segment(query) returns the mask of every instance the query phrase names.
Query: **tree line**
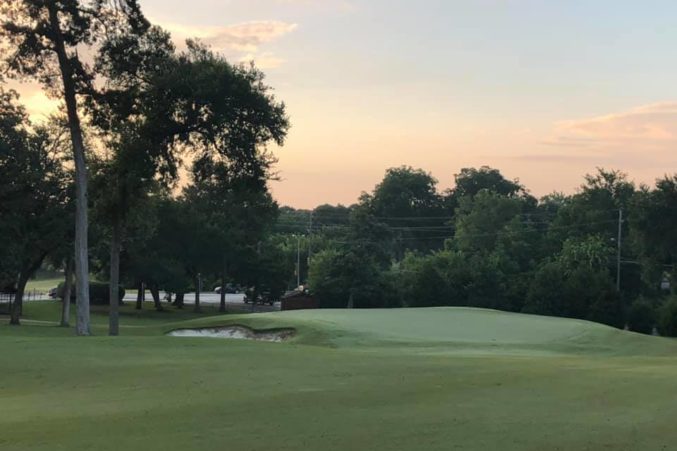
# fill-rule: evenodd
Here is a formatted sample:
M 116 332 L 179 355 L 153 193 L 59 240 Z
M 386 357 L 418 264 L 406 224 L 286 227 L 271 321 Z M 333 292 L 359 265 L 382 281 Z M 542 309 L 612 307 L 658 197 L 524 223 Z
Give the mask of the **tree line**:
M 575 194 L 554 193 L 537 199 L 517 180 L 510 180 L 491 167 L 466 168 L 456 175 L 454 188 L 440 191 L 434 178 L 424 170 L 407 167 L 391 168 L 371 193 L 364 193 L 356 204 L 349 207 L 325 205 L 311 211 L 282 208 L 276 228 L 277 234 L 303 234 L 304 257 L 312 247 L 311 258 L 301 261 L 300 270 L 324 308 L 343 308 L 467 306 L 591 320 L 650 334 L 656 326 L 663 335 L 677 334 L 677 302 L 673 297 L 677 241 L 677 176 L 664 176 L 653 187 L 634 184 L 622 171 L 600 169 L 586 177 Z M 293 240 L 288 240 L 287 249 L 293 249 Z

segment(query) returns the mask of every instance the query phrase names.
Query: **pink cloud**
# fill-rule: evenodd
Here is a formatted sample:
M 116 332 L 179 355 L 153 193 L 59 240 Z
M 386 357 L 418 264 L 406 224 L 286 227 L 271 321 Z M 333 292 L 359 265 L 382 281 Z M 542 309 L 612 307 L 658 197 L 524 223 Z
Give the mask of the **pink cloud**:
M 561 122 L 556 124 L 556 142 L 574 142 L 579 139 L 579 144 L 588 145 L 592 143 L 605 144 L 631 141 L 636 142 L 657 143 L 677 140 L 677 102 L 663 102 L 637 107 L 623 112 L 585 119 Z

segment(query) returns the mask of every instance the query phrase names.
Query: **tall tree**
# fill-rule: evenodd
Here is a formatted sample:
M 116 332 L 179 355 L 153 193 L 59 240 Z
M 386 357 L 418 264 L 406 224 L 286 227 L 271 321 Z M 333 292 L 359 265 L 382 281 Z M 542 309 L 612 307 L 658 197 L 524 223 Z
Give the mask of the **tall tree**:
M 134 200 L 141 197 L 158 175 L 165 184 L 170 184 L 176 178 L 178 162 L 187 147 L 196 154 L 198 162 L 215 161 L 227 166 L 232 173 L 245 178 L 266 180 L 274 158 L 265 149 L 270 140 L 282 145 L 288 126 L 284 105 L 276 101 L 263 81 L 263 74 L 253 67 L 231 65 L 222 57 L 195 43 L 188 42 L 188 51 L 177 55 L 167 33 L 156 27 L 152 27 L 143 35 L 115 36 L 103 44 L 96 66 L 108 79 L 106 87 L 91 103 L 96 126 L 104 131 L 113 156 L 108 162 L 110 186 L 108 202 L 111 220 L 111 300 L 117 287 L 120 249 L 123 237 L 126 213 Z M 111 306 L 110 329 L 112 336 L 117 334 L 117 307 Z
M 0 247 L 10 257 L 1 264 L 8 267 L 5 272 L 18 275 L 14 281 L 16 292 L 11 317 L 11 324 L 19 325 L 24 291 L 27 282 L 48 255 L 68 242 L 68 190 L 69 178 L 53 148 L 48 130 L 44 128 L 31 128 L 23 108 L 16 104 L 17 94 L 0 90 L 0 185 L 0 236 L 2 240 Z
M 363 194 L 360 199 L 360 204 L 368 210 L 370 214 L 389 227 L 397 244 L 395 251 L 398 257 L 402 257 L 405 250 L 410 249 L 425 251 L 441 247 L 444 239 L 440 237 L 450 232 L 451 228 L 447 225 L 441 196 L 436 192 L 437 180 L 425 171 L 406 166 L 388 169 L 383 179 L 375 188 L 372 194 Z
M 89 292 L 87 170 L 86 152 L 78 106 L 78 96 L 90 92 L 95 75 L 80 58 L 79 50 L 96 45 L 110 31 L 138 32 L 144 30 L 148 25 L 141 13 L 136 0 L 5 0 L 0 7 L 0 15 L 5 18 L 0 25 L 0 37 L 4 42 L 6 51 L 3 58 L 8 73 L 15 76 L 37 79 L 51 92 L 55 94 L 65 102 L 73 150 L 75 167 L 76 201 L 75 266 L 76 270 L 77 316 L 76 334 L 81 335 L 90 335 Z
M 511 197 L 524 195 L 526 192 L 525 188 L 520 184 L 518 180 L 508 180 L 501 174 L 499 170 L 486 166 L 478 168 L 463 168 L 460 173 L 455 175 L 455 179 L 456 185 L 451 194 L 458 199 L 465 197 L 473 197 L 481 191 L 486 190 L 504 196 Z
M 193 184 L 184 189 L 184 199 L 188 202 L 207 229 L 206 236 L 210 237 L 209 248 L 203 251 L 205 256 L 212 255 L 212 272 L 221 279 L 221 294 L 220 311 L 226 311 L 225 290 L 230 270 L 242 272 L 246 265 L 239 264 L 247 252 L 247 247 L 251 248 L 264 239 L 277 216 L 277 206 L 267 188 L 265 172 L 258 177 L 240 173 L 233 169 L 233 165 L 223 161 L 214 161 L 210 159 L 201 159 L 194 165 Z
M 646 188 L 637 192 L 632 203 L 632 215 L 630 215 L 630 236 L 634 249 L 637 253 L 642 264 L 643 272 L 642 276 L 649 287 L 657 290 L 665 273 L 670 271 L 673 281 L 677 273 L 677 174 L 657 180 L 655 189 L 651 190 Z
M 153 96 L 159 92 L 149 87 L 157 73 L 170 69 L 174 48 L 168 34 L 156 27 L 151 27 L 144 33 L 114 34 L 108 35 L 103 42 L 96 57 L 96 72 L 105 76 L 106 81 L 101 89 L 94 90 L 87 103 L 92 122 L 107 150 L 108 158 L 97 162 L 99 171 L 96 176 L 99 187 L 106 187 L 97 191 L 96 204 L 98 213 L 104 216 L 109 226 L 109 286 L 110 294 L 109 335 L 119 335 L 119 302 L 120 260 L 128 214 L 134 207 L 138 207 L 151 189 L 157 184 L 156 175 L 162 169 L 163 181 L 170 181 L 176 174 L 173 157 L 168 150 L 175 132 L 171 129 L 172 121 L 168 114 L 172 104 L 164 97 Z M 157 304 L 157 290 L 151 285 Z

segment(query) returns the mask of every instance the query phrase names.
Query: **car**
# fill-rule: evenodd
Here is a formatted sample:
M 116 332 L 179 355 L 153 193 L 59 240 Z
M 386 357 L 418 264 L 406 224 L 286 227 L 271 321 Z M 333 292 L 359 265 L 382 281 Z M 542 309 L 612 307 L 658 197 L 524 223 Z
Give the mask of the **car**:
M 52 299 L 57 299 L 57 294 L 58 288 L 56 287 L 49 289 L 48 293 L 48 297 Z
M 226 284 L 225 291 L 225 293 L 230 294 L 238 294 L 240 291 L 237 286 L 230 284 Z M 218 294 L 220 294 L 222 289 L 221 285 L 214 288 L 214 292 Z
M 273 306 L 277 299 L 272 298 L 269 292 L 264 292 L 257 295 L 255 304 L 265 305 L 266 304 Z M 252 290 L 248 290 L 245 294 L 243 301 L 246 305 L 252 302 L 253 292 Z

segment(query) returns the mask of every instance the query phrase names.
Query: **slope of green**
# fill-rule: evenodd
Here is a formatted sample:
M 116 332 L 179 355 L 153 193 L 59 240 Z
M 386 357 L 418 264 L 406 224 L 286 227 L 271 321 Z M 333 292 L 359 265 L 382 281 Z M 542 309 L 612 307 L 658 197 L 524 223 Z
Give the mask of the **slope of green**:
M 297 342 L 307 344 L 323 344 L 338 347 L 386 346 L 405 349 L 410 347 L 476 353 L 480 352 L 503 353 L 525 352 L 530 354 L 547 353 L 588 353 L 626 355 L 677 355 L 677 342 L 667 339 L 647 336 L 619 330 L 599 324 L 586 321 L 511 313 L 471 308 L 431 308 L 425 309 L 359 310 L 317 310 L 303 311 L 207 318 L 184 324 L 185 328 L 211 325 L 243 324 L 257 329 L 267 329 L 293 327 L 299 331 Z
M 677 355 L 672 340 L 637 335 L 586 322 L 468 309 L 294 312 L 245 316 L 229 315 L 195 319 L 189 312 L 125 312 L 121 337 L 78 338 L 49 322 L 58 319 L 58 302 L 26 305 L 26 316 L 35 320 L 17 328 L 0 324 L 0 432 L 0 450 L 244 450 L 248 451 L 355 450 L 640 450 L 673 449 L 677 434 L 673 424 L 677 409 L 672 395 L 677 377 Z M 289 343 L 265 343 L 203 338 L 176 338 L 161 335 L 174 328 L 242 323 L 257 328 L 296 327 L 298 337 Z M 95 333 L 105 334 L 105 311 L 94 311 Z

